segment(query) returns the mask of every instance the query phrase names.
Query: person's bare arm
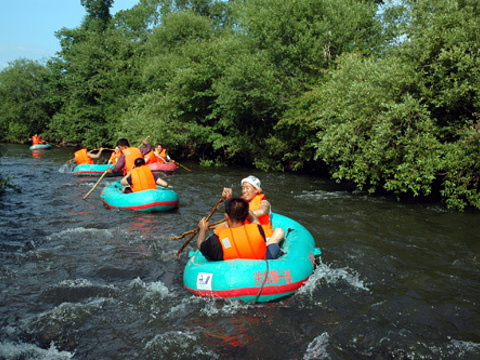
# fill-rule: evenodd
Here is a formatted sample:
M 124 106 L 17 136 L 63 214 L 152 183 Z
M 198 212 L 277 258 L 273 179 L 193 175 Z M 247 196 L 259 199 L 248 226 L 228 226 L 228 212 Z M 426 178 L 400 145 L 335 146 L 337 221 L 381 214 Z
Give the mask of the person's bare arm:
M 127 176 L 123 177 L 121 181 L 120 180 L 121 185 L 125 186 L 129 186 L 127 178 L 129 178 L 127 177 L 131 175 L 125 175 Z
M 198 226 L 199 230 L 197 240 L 197 248 L 200 249 L 201 245 L 206 239 L 206 233 L 208 229 L 209 223 L 204 216 L 199 222 Z
M 257 217 L 267 214 L 270 212 L 270 203 L 267 201 L 262 201 L 260 206 L 258 209 L 254 210 L 253 209 L 253 214 Z
M 92 151 L 88 152 L 88 156 L 93 159 L 95 159 L 99 158 L 103 150 L 103 148 L 100 148 L 98 152 L 95 154 L 94 154 L 91 152 L 96 150 L 90 150 Z

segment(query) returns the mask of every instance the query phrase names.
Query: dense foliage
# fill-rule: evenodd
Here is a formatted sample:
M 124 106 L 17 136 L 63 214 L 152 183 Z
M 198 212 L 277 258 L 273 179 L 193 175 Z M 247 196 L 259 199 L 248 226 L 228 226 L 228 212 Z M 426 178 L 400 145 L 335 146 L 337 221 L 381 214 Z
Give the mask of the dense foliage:
M 205 163 L 251 165 L 263 170 L 297 170 L 314 169 L 327 172 L 336 180 L 349 182 L 370 193 L 383 192 L 412 197 L 442 196 L 448 207 L 462 210 L 468 207 L 480 208 L 480 124 L 478 119 L 480 76 L 480 6 L 476 0 L 407 0 L 389 3 L 361 0 L 250 0 L 243 1 L 185 0 L 141 0 L 131 9 L 110 15 L 113 0 L 81 0 L 87 14 L 78 28 L 59 30 L 56 34 L 62 49 L 58 56 L 43 64 L 23 58 L 11 63 L 0 74 L 0 137 L 3 141 L 26 142 L 33 133 L 40 133 L 49 141 L 60 143 L 83 142 L 88 148 L 113 144 L 118 137 L 126 137 L 136 143 L 149 134 L 152 143 L 161 142 L 174 156 L 199 160 Z

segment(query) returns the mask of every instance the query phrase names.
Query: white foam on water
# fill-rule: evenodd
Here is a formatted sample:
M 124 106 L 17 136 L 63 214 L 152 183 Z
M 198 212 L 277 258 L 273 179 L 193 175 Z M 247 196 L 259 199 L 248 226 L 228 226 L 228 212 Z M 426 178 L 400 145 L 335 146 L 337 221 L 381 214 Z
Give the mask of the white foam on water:
M 75 163 L 65 163 L 59 168 L 58 172 L 61 173 L 66 173 L 70 174 L 73 173 L 74 168 L 78 165 Z
M 215 316 L 219 314 L 230 315 L 238 313 L 240 311 L 248 309 L 250 306 L 249 304 L 239 300 L 235 300 L 223 299 L 219 301 L 211 298 L 203 298 L 206 302 L 206 306 L 200 311 L 209 317 Z
M 0 358 L 5 360 L 14 359 L 18 359 L 35 360 L 39 359 L 46 360 L 66 360 L 74 358 L 75 353 L 71 353 L 66 351 L 59 351 L 55 346 L 54 342 L 51 343 L 49 349 L 43 349 L 35 345 L 25 343 L 21 343 L 4 341 L 5 342 L 0 342 Z
M 91 301 L 82 304 L 78 303 L 64 302 L 54 308 L 35 315 L 32 319 L 28 320 L 29 323 L 35 323 L 38 321 L 48 324 L 57 324 L 58 321 L 63 322 L 74 321 L 80 317 L 87 315 L 88 316 L 104 306 L 106 302 L 111 300 L 107 298 L 96 298 Z
M 174 331 L 170 331 L 157 335 L 145 345 L 145 349 L 151 352 L 153 356 L 160 358 L 173 358 L 177 359 L 202 357 L 203 358 L 207 357 L 213 359 L 218 359 L 220 356 L 213 351 L 202 345 L 198 345 L 198 338 L 196 334 L 192 332 Z
M 304 191 L 299 195 L 295 195 L 294 198 L 302 199 L 315 200 L 321 200 L 338 199 L 351 198 L 352 196 L 351 194 L 345 191 L 330 191 L 317 190 L 313 191 Z
M 131 287 L 139 286 L 142 287 L 145 291 L 145 297 L 156 296 L 160 295 L 162 299 L 163 298 L 168 297 L 173 295 L 165 285 L 163 282 L 159 281 L 151 283 L 145 283 L 144 281 L 137 277 L 137 278 L 133 280 L 130 284 Z
M 332 268 L 321 262 L 317 266 L 314 272 L 302 287 L 298 290 L 297 294 L 308 294 L 312 295 L 313 291 L 324 281 L 328 284 L 336 284 L 341 281 L 345 282 L 356 290 L 369 291 L 368 286 L 367 288 L 362 280 L 361 280 L 359 275 L 351 269 L 347 268 L 342 268 L 338 269 Z
M 329 334 L 325 332 L 320 335 L 313 339 L 313 340 L 308 346 L 303 358 L 304 360 L 321 359 L 328 359 L 328 354 L 326 348 L 329 341 Z
M 196 304 L 201 303 L 205 299 L 198 296 L 193 295 L 187 298 L 185 297 L 182 297 L 179 302 L 177 297 L 176 305 L 169 308 L 169 312 L 166 315 L 166 317 L 173 317 L 177 314 L 181 315 L 187 313 L 192 308 L 192 304 Z
M 90 281 L 85 279 L 79 278 L 81 279 L 70 279 L 64 280 L 59 283 L 60 286 L 65 287 L 74 288 L 91 287 L 95 286 L 97 288 L 107 288 L 114 289 L 116 288 L 114 284 L 104 285 L 105 284 L 97 285 L 99 284 L 94 284 Z
M 69 287 L 83 287 L 92 286 L 92 284 L 89 280 L 83 279 L 68 279 L 60 282 L 61 287 L 62 286 Z
M 452 339 L 447 346 L 448 350 L 452 352 L 459 358 L 466 358 L 470 356 L 476 356 L 476 357 L 480 356 L 480 344 L 469 341 L 465 341 Z
M 90 228 L 87 229 L 83 227 L 76 227 L 78 228 L 66 229 L 48 236 L 47 237 L 48 240 L 52 240 L 72 235 L 79 235 L 92 234 L 94 238 L 100 236 L 106 238 L 107 237 L 112 240 L 114 236 L 111 230 L 106 229 L 102 229 Z

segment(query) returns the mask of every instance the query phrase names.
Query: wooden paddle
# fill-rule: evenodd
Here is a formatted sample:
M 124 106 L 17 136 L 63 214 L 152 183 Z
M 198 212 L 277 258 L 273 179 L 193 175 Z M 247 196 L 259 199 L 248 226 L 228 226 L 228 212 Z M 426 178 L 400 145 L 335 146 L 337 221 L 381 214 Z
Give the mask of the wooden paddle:
M 171 240 L 177 240 L 181 239 L 187 235 L 197 232 L 198 232 L 198 229 L 193 229 L 195 230 L 190 230 L 183 233 L 179 236 L 171 237 Z M 225 219 L 222 219 L 218 221 L 209 225 L 208 229 L 212 229 L 224 222 L 225 222 Z
M 113 166 L 109 168 L 101 175 L 101 176 L 94 186 L 92 188 L 83 198 L 84 201 L 93 191 L 98 185 L 105 175 L 107 174 L 108 170 L 113 168 Z
M 178 251 L 176 254 L 177 258 L 181 252 L 188 244 L 198 232 L 201 229 L 197 227 L 197 229 L 195 229 L 190 237 L 186 240 L 182 246 Z M 226 198 L 222 196 L 222 197 L 217 204 L 212 210 L 206 219 L 208 221 L 210 218 L 217 210 L 225 199 Z
M 176 160 L 175 163 L 183 168 L 188 171 L 192 171 L 186 167 L 178 162 Z
M 147 139 L 151 136 L 149 135 L 143 140 L 142 140 L 141 144 L 137 147 L 140 147 L 142 145 L 144 140 L 149 140 Z

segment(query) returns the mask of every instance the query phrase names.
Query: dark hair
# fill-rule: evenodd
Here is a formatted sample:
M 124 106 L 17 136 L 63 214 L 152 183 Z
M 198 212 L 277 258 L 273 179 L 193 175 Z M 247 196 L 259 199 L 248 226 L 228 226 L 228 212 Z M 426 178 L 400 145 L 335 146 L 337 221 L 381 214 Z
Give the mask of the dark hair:
M 75 145 L 75 151 L 78 151 L 84 148 L 85 147 L 81 144 L 83 143 L 79 143 Z
M 145 165 L 145 161 L 144 158 L 137 158 L 134 163 L 135 166 L 138 167 Z
M 116 144 L 118 146 L 124 146 L 128 147 L 130 146 L 128 140 L 124 138 L 122 138 L 118 140 Z
M 225 202 L 225 211 L 230 218 L 244 222 L 247 218 L 249 213 L 249 203 L 245 199 L 237 197 L 233 197 Z

